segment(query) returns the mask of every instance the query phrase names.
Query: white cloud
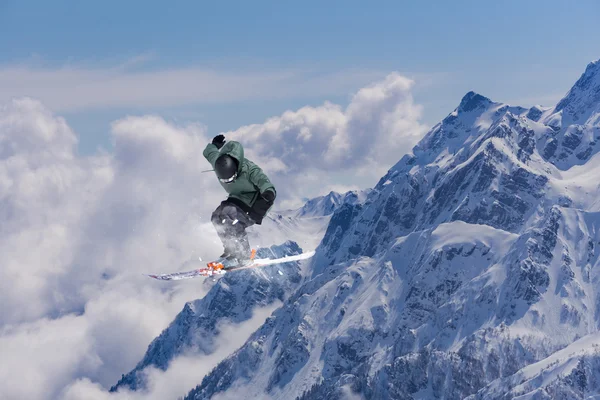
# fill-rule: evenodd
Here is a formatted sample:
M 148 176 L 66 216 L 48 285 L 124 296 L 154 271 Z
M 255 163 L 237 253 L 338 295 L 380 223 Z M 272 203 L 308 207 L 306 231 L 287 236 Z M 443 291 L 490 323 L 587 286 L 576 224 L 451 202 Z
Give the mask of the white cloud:
M 228 138 L 238 140 L 246 147 L 248 157 L 263 167 L 282 190 L 284 204 L 291 204 L 296 198 L 309 197 L 321 194 L 333 185 L 366 187 L 374 184 L 380 176 L 415 145 L 427 129 L 420 121 L 422 111 L 420 106 L 415 104 L 411 95 L 412 81 L 396 73 L 392 73 L 384 79 L 358 91 L 345 109 L 338 105 L 327 103 L 319 107 L 304 107 L 296 111 L 288 111 L 277 117 L 270 118 L 262 124 L 249 125 L 223 134 Z
M 23 98 L 0 109 L 0 214 L 2 224 L 0 247 L 0 259 L 2 264 L 0 286 L 0 323 L 24 321 L 46 316 L 55 306 L 62 294 L 51 290 L 51 280 L 60 275 L 73 258 L 73 245 L 78 239 L 80 218 L 87 213 L 98 190 L 102 190 L 111 176 L 105 172 L 102 160 L 88 160 L 90 164 L 98 163 L 97 167 L 89 169 L 74 156 L 76 138 L 63 119 L 54 117 L 37 102 Z
M 365 400 L 364 396 L 360 395 L 361 394 L 354 393 L 350 386 L 351 385 L 345 385 L 341 387 L 341 391 L 342 395 L 341 400 Z
M 229 70 L 206 68 L 197 66 L 157 69 L 140 68 L 149 58 L 141 56 L 115 67 L 93 67 L 82 65 L 68 65 L 60 67 L 47 67 L 27 65 L 9 65 L 0 67 L 0 102 L 8 101 L 15 97 L 29 96 L 40 100 L 54 111 L 72 111 L 107 108 L 130 107 L 163 107 L 202 103 L 219 103 L 246 100 L 274 99 L 341 94 L 347 94 L 351 89 L 383 76 L 380 71 L 350 70 L 327 72 L 302 69 L 249 68 L 245 65 Z
M 106 386 L 114 384 L 120 375 L 135 366 L 150 343 L 182 308 L 184 303 L 204 295 L 195 282 L 165 285 L 143 277 L 141 273 L 170 271 L 188 267 L 184 262 L 198 256 L 215 257 L 219 252 L 216 234 L 207 218 L 219 199 L 203 195 L 209 178 L 200 172 L 204 167 L 201 152 L 206 140 L 199 126 L 174 127 L 155 117 L 127 118 L 116 122 L 113 127 L 117 150 L 114 155 L 105 154 L 84 158 L 78 157 L 75 151 L 76 138 L 63 119 L 53 115 L 36 100 L 22 99 L 12 101 L 0 109 L 0 345 L 3 358 L 0 374 L 0 398 L 50 399 L 74 378 L 85 377 Z
M 67 384 L 76 376 L 97 368 L 100 361 L 95 357 L 89 342 L 85 340 L 87 320 L 73 316 L 67 316 L 58 321 L 42 319 L 32 323 L 26 323 L 16 327 L 4 327 L 0 332 L 0 351 L 2 358 L 0 365 L 0 394 L 3 399 L 36 399 L 55 398 L 60 388 Z
M 62 118 L 54 117 L 37 102 L 25 99 L 14 101 L 0 111 L 0 147 L 2 151 L 0 162 L 0 192 L 2 227 L 0 285 L 0 323 L 15 323 L 81 311 L 94 288 L 101 288 L 113 281 L 100 277 L 113 278 L 126 274 L 146 272 L 177 266 L 193 253 L 209 249 L 216 238 L 207 217 L 216 203 L 202 194 L 208 177 L 200 173 L 202 160 L 201 152 L 206 140 L 197 126 L 181 128 L 171 127 L 156 117 L 128 118 L 114 124 L 114 133 L 118 147 L 115 155 L 101 155 L 90 158 L 78 158 L 74 151 L 75 137 Z
M 67 386 L 60 396 L 61 400 L 77 400 L 81 399 L 100 400 L 117 400 L 124 399 L 133 400 L 137 399 L 152 400 L 172 399 L 184 396 L 201 381 L 203 377 L 207 374 L 223 359 L 242 346 L 251 334 L 264 323 L 265 319 L 277 308 L 282 304 L 276 302 L 268 307 L 255 310 L 251 319 L 239 324 L 222 323 L 218 328 L 221 332 L 216 344 L 216 351 L 209 355 L 196 355 L 188 354 L 180 356 L 171 361 L 168 369 L 164 371 L 151 367 L 143 371 L 147 376 L 148 388 L 142 391 L 134 392 L 124 389 L 114 393 L 108 393 L 105 388 L 92 382 L 87 378 L 80 379 Z

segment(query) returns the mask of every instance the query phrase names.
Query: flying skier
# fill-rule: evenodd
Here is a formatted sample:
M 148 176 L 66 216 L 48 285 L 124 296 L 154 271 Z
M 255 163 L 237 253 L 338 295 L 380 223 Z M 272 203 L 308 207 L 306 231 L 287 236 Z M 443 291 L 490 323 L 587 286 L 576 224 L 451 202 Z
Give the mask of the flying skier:
M 206 146 L 203 155 L 212 165 L 221 185 L 229 195 L 227 199 L 223 201 L 212 214 L 211 220 L 224 246 L 224 251 L 220 259 L 242 266 L 251 263 L 251 251 L 246 232 L 246 228 L 255 224 L 261 224 L 263 219 L 273 204 L 276 196 L 275 188 L 261 168 L 251 161 L 245 158 L 242 145 L 236 141 L 225 141 L 225 136 L 220 134 L 214 137 L 211 143 Z

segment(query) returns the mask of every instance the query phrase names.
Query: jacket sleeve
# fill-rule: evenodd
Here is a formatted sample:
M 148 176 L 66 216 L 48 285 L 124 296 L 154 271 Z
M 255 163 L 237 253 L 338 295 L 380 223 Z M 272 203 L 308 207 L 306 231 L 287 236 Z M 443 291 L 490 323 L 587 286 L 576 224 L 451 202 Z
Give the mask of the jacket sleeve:
M 220 154 L 220 153 L 215 144 L 209 143 L 203 152 L 204 157 L 208 160 L 212 167 L 214 168 L 215 164 L 216 161 Z
M 259 188 L 261 194 L 265 192 L 265 191 L 270 190 L 276 195 L 276 191 L 274 186 L 266 175 L 258 165 L 253 165 L 249 172 L 249 181 Z

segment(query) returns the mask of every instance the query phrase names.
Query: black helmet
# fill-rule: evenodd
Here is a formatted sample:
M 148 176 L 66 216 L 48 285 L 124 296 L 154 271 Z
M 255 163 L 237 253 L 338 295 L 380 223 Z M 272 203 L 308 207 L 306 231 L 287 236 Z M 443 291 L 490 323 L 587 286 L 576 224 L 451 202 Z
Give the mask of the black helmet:
M 215 165 L 215 171 L 217 176 L 221 182 L 226 183 L 230 183 L 234 181 L 237 177 L 238 164 L 237 160 L 233 157 L 227 154 L 223 154 L 216 160 Z

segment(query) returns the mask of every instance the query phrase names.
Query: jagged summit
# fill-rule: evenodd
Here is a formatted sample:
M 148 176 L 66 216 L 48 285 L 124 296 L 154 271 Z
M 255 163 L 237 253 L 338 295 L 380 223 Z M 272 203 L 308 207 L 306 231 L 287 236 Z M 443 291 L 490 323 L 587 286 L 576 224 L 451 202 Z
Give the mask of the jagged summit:
M 414 148 L 406 161 L 422 165 L 430 163 L 444 153 L 452 154 L 464 147 L 466 143 L 482 133 L 491 123 L 494 118 L 494 112 L 501 108 L 503 104 L 493 102 L 488 98 L 471 91 L 463 97 L 458 107 L 439 123 L 432 128 Z
M 500 130 L 513 129 L 507 127 L 518 125 L 515 121 L 530 114 L 532 123 L 541 117 L 546 108 L 540 107 L 535 107 L 528 109 L 518 106 L 514 106 L 494 101 L 473 91 L 471 91 L 464 95 L 457 108 L 429 131 L 417 145 L 390 170 L 392 173 L 404 171 L 411 168 L 415 165 L 425 166 L 434 163 L 441 167 L 454 158 L 455 155 L 461 153 L 465 156 L 471 153 L 470 149 L 475 149 L 478 143 L 491 135 L 498 135 Z M 530 132 L 534 128 L 522 127 L 526 131 Z M 380 183 L 388 180 L 389 176 L 386 175 Z M 540 130 L 538 126 L 534 130 Z M 526 140 L 529 145 L 530 139 Z
M 563 125 L 572 123 L 583 124 L 590 123 L 589 117 L 600 112 L 600 60 L 589 63 L 585 71 L 566 95 L 555 107 L 554 113 L 562 113 Z M 598 115 L 593 122 L 598 124 Z
M 469 91 L 462 99 L 457 110 L 460 112 L 468 112 L 472 111 L 476 109 L 484 109 L 494 103 L 490 99 L 477 93 L 473 91 Z
M 342 194 L 332 191 L 326 195 L 322 196 L 312 199 L 308 200 L 303 207 L 296 211 L 296 216 L 324 216 L 331 215 L 338 206 L 342 202 L 343 196 Z
M 287 215 L 292 215 L 298 218 L 313 217 L 320 217 L 329 216 L 344 203 L 354 204 L 364 200 L 370 190 L 355 191 L 357 190 L 340 193 L 331 191 L 326 195 L 307 200 L 305 204 L 298 210 L 288 210 L 283 213 Z
M 540 105 L 535 105 L 529 109 L 526 115 L 527 118 L 535 122 L 538 122 L 542 116 L 544 112 L 552 108 L 550 107 L 544 107 Z
M 575 165 L 580 165 L 586 162 L 599 151 L 600 133 L 600 60 L 588 64 L 585 71 L 566 95 L 554 108 L 544 112 L 539 121 L 551 129 L 551 133 L 541 140 L 540 145 L 543 149 L 542 154 L 545 159 L 551 162 L 561 170 L 566 170 Z

